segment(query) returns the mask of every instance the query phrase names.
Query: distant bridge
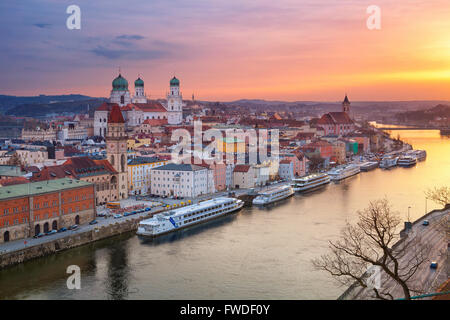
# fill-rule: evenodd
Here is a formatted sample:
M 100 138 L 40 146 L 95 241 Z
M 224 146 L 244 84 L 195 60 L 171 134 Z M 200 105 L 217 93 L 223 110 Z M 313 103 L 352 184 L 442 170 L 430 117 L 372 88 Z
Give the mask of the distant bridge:
M 450 130 L 440 127 L 377 127 L 377 129 L 384 130 Z

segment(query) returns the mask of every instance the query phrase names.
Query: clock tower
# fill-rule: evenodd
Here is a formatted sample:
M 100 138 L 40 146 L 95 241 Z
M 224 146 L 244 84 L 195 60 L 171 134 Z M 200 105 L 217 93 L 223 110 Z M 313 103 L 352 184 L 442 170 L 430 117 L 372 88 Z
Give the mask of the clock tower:
M 113 176 L 110 182 L 111 186 L 110 189 L 112 193 L 117 193 L 110 198 L 115 198 L 118 200 L 128 198 L 128 185 L 127 180 L 128 176 L 127 171 L 127 140 L 128 138 L 125 129 L 125 122 L 119 106 L 115 103 L 108 117 L 108 125 L 106 139 L 107 158 L 110 163 L 118 173 L 117 175 Z

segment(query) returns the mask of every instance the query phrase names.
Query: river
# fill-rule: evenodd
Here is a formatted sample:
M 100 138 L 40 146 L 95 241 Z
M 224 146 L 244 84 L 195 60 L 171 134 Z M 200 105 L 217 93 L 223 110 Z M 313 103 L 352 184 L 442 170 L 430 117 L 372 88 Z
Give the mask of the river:
M 393 131 L 394 138 L 398 135 L 416 149 L 426 149 L 428 158 L 413 168 L 396 168 L 386 171 L 378 169 L 352 177 L 338 184 L 332 183 L 322 190 L 306 195 L 296 195 L 270 209 L 249 208 L 210 223 L 182 231 L 145 243 L 133 234 L 124 235 L 28 262 L 0 271 L 0 299 L 336 299 L 346 288 L 339 286 L 328 274 L 312 268 L 311 259 L 327 252 L 327 241 L 336 239 L 346 221 L 354 221 L 357 211 L 366 207 L 369 201 L 387 197 L 405 221 L 409 205 L 411 220 L 417 219 L 427 211 L 439 207 L 430 201 L 426 202 L 424 192 L 429 187 L 444 185 L 450 181 L 450 139 L 439 135 L 439 131 Z M 70 265 L 78 265 L 81 269 L 81 290 L 68 290 L 66 284 L 66 268 Z

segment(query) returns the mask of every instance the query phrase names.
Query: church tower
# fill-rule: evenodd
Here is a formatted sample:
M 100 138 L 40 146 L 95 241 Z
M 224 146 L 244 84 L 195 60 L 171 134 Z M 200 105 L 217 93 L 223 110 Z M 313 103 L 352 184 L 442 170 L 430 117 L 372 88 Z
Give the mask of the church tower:
M 110 96 L 110 103 L 115 103 L 122 107 L 127 105 L 131 103 L 130 93 L 129 92 L 128 87 L 128 83 L 126 79 L 122 77 L 120 73 L 119 72 L 119 76 L 114 79 L 112 83 L 112 88 Z
M 344 112 L 348 114 L 350 117 L 350 103 L 348 99 L 347 95 L 346 93 L 345 98 L 342 104 L 342 112 Z
M 128 197 L 128 185 L 127 180 L 128 176 L 127 171 L 127 140 L 128 138 L 125 129 L 125 122 L 120 109 L 119 105 L 113 105 L 112 109 L 108 117 L 108 125 L 106 139 L 106 144 L 107 158 L 110 163 L 118 173 L 117 176 L 113 176 L 110 182 L 110 189 L 113 194 L 113 198 L 120 200 Z
M 134 81 L 135 90 L 135 94 L 133 97 L 132 102 L 135 103 L 147 103 L 147 98 L 144 91 L 144 82 L 139 76 L 138 79 Z
M 182 96 L 180 92 L 180 81 L 174 76 L 170 81 L 170 85 L 169 92 L 167 95 L 167 100 L 168 122 L 170 124 L 181 124 L 182 120 Z

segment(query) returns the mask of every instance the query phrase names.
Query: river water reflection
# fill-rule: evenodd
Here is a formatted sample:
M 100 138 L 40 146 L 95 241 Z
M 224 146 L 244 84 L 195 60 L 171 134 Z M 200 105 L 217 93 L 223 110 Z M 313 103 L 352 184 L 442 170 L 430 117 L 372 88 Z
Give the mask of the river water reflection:
M 424 191 L 429 187 L 448 184 L 450 180 L 450 139 L 440 136 L 438 131 L 394 131 L 393 136 L 399 135 L 416 149 L 425 149 L 428 154 L 427 160 L 412 168 L 397 168 L 387 171 L 379 169 L 350 178 L 338 184 L 332 183 L 322 190 L 303 196 L 298 194 L 270 209 L 251 208 L 213 222 L 166 236 L 157 240 L 144 242 L 134 235 L 125 235 L 61 253 L 0 271 L 0 299 L 10 298 L 15 299 L 336 299 L 344 290 L 325 273 L 313 269 L 311 259 L 327 252 L 327 240 L 335 240 L 346 220 L 353 221 L 357 210 L 362 209 L 372 200 L 387 197 L 403 218 L 407 219 L 407 207 L 411 206 L 411 219 L 415 219 L 424 214 L 426 205 L 429 210 L 438 207 L 429 201 L 425 203 Z M 82 271 L 81 290 L 68 290 L 66 286 L 66 267 L 73 264 L 79 265 Z

